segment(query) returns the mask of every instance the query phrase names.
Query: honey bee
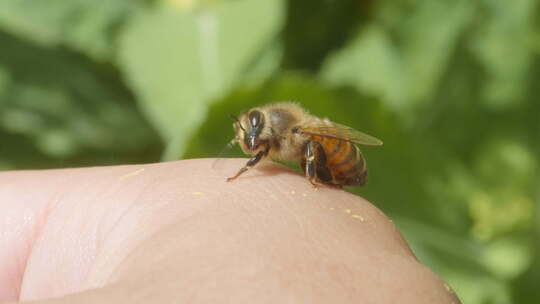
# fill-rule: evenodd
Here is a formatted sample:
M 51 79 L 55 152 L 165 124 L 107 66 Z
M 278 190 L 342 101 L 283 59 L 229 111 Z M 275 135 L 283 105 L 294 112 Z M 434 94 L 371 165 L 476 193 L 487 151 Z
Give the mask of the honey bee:
M 297 104 L 281 102 L 251 109 L 243 113 L 238 117 L 233 117 L 235 136 L 231 144 L 238 143 L 245 154 L 253 155 L 245 165 L 233 176 L 228 178 L 227 181 L 232 181 L 265 158 L 275 159 L 285 161 L 298 161 L 309 181 L 315 188 L 320 183 L 339 187 L 344 186 L 359 186 L 365 184 L 367 176 L 367 169 L 365 160 L 356 144 L 374 146 L 379 146 L 383 144 L 381 140 L 346 126 L 335 123 L 325 118 L 319 118 L 309 114 Z

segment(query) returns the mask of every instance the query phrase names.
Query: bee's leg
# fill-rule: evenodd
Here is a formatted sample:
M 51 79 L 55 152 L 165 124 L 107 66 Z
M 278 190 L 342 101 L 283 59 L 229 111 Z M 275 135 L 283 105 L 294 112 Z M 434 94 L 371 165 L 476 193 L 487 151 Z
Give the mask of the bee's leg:
M 234 180 L 249 169 L 256 165 L 262 158 L 268 154 L 269 150 L 269 148 L 265 148 L 267 149 L 260 151 L 255 155 L 251 158 L 248 161 L 245 166 L 240 169 L 234 176 L 227 178 L 227 182 Z
M 316 158 L 315 153 L 316 150 L 314 146 L 315 145 L 313 141 L 309 141 L 306 147 L 305 154 L 305 170 L 304 170 L 307 178 L 314 188 L 317 189 L 317 184 L 314 182 L 316 178 Z
M 331 172 L 327 166 L 327 161 L 326 154 L 324 150 L 322 145 L 318 142 L 314 141 L 310 141 L 306 146 L 305 159 L 305 173 L 311 184 L 315 187 L 319 185 L 314 182 L 325 184 L 328 185 L 333 185 L 333 177 Z

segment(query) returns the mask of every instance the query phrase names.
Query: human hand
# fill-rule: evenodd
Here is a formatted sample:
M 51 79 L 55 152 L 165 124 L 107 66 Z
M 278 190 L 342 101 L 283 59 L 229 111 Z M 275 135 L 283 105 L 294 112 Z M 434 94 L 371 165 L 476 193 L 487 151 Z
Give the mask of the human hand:
M 246 160 L 227 160 L 224 167 L 218 171 L 211 169 L 213 159 L 198 159 L 156 164 L 57 170 L 3 172 L 0 176 L 0 302 L 34 300 L 40 303 L 375 303 L 460 303 L 443 282 L 417 260 L 389 219 L 366 200 L 347 192 L 322 186 L 316 191 L 304 177 L 276 164 L 263 164 L 230 183 L 225 182 L 226 174 L 233 174 Z

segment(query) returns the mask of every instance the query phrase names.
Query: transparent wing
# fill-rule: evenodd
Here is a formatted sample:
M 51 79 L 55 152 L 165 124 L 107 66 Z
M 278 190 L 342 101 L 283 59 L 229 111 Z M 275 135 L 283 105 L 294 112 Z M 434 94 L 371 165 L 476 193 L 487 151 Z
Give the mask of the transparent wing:
M 354 129 L 344 125 L 333 123 L 333 126 L 312 126 L 299 128 L 300 133 L 312 136 L 318 136 L 341 139 L 342 140 L 351 142 L 356 144 L 372 146 L 378 146 L 383 145 L 383 142 L 377 138 L 374 137 Z

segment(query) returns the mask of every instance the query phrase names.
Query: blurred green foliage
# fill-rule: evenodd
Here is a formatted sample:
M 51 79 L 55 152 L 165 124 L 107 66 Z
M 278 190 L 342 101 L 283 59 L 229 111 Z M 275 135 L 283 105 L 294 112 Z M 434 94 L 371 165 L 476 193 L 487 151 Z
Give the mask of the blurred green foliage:
M 466 304 L 538 303 L 540 275 L 538 164 L 540 132 L 540 0 L 507 1 L 503 0 L 397 0 L 393 1 L 357 0 L 280 0 L 268 1 L 246 0 L 51 0 L 47 1 L 7 0 L 0 2 L 0 166 L 3 170 L 149 162 L 194 157 L 215 157 L 233 135 L 229 115 L 270 101 L 291 100 L 301 103 L 314 114 L 327 117 L 384 139 L 384 147 L 364 149 L 371 171 L 368 186 L 351 190 L 369 199 L 393 218 L 421 261 L 445 279 Z

